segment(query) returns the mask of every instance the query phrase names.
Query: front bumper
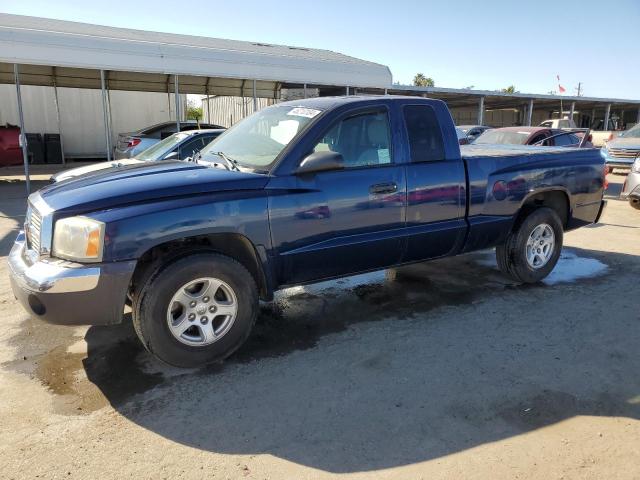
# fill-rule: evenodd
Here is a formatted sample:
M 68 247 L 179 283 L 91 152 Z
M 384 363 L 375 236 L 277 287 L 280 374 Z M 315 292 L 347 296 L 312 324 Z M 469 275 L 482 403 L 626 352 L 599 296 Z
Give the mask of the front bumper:
M 68 325 L 103 325 L 119 323 L 122 319 L 126 294 L 136 262 L 132 261 L 96 264 L 80 264 L 51 258 L 33 260 L 26 249 L 24 233 L 20 232 L 9 255 L 10 279 L 13 292 L 26 311 L 50 323 Z

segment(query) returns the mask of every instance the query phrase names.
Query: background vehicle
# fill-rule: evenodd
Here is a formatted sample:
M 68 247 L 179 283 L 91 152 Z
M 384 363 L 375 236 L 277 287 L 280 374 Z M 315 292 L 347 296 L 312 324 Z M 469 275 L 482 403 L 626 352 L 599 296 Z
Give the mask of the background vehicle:
M 462 128 L 458 127 L 455 127 L 455 131 L 457 136 L 459 145 L 467 145 L 471 142 L 467 135 Z
M 632 166 L 631 171 L 628 175 L 624 183 L 621 195 L 622 200 L 628 200 L 630 205 L 635 209 L 640 210 L 640 156 L 637 156 Z
M 499 144 L 524 145 L 558 146 L 565 147 L 592 147 L 593 145 L 587 140 L 581 143 L 584 132 L 573 131 L 569 132 L 567 131 L 542 127 L 504 127 L 488 130 L 481 134 L 473 143 L 478 145 L 485 144 L 501 145 Z
M 471 143 L 481 134 L 485 131 L 493 128 L 488 126 L 474 125 L 461 125 L 457 127 L 462 130 L 466 135 L 469 140 L 469 143 Z
M 185 160 L 192 157 L 215 138 L 225 131 L 224 129 L 204 129 L 202 130 L 193 130 L 173 134 L 161 141 L 155 144 L 132 159 L 122 159 L 117 161 L 100 163 L 76 168 L 63 171 L 56 174 L 51 177 L 51 181 L 56 182 L 104 171 L 109 169 L 120 168 L 127 165 L 131 165 L 143 162 L 169 160 Z
M 118 140 L 114 149 L 114 158 L 118 159 L 135 157 L 153 145 L 173 134 L 176 133 L 176 122 L 165 122 L 144 128 L 136 132 L 122 133 L 118 134 Z M 181 131 L 188 131 L 200 129 L 223 129 L 224 127 L 217 125 L 199 123 L 193 120 L 181 122 Z
M 14 126 L 7 125 L 0 128 L 0 166 L 21 165 L 23 162 L 22 152 L 19 141 L 20 129 Z
M 637 157 L 640 157 L 640 123 L 632 128 L 622 133 L 617 137 L 610 141 L 600 150 L 606 163 L 611 169 L 617 168 L 630 169 Z
M 602 147 L 606 145 L 606 143 L 612 140 L 617 136 L 618 136 L 621 130 L 612 119 L 609 119 L 609 123 L 605 128 L 604 124 L 604 120 L 600 119 L 602 120 L 598 120 L 591 125 L 592 135 L 592 141 L 595 147 Z
M 276 289 L 494 247 L 500 270 L 519 282 L 536 283 L 549 274 L 560 256 L 564 232 L 597 221 L 604 207 L 605 165 L 596 149 L 528 148 L 472 145 L 460 147 L 450 113 L 443 101 L 412 97 L 346 97 L 315 98 L 282 103 L 258 111 L 209 144 L 201 153 L 203 161 L 227 168 L 215 168 L 189 162 L 158 162 L 133 165 L 107 173 L 50 185 L 30 196 L 25 228 L 16 240 L 9 259 L 13 292 L 26 310 L 48 322 L 67 324 L 110 324 L 122 321 L 125 300 L 130 299 L 135 329 L 146 348 L 167 363 L 180 366 L 196 366 L 228 357 L 247 339 L 258 314 L 259 300 L 271 300 Z M 68 262 L 49 262 L 51 256 Z
M 539 124 L 540 127 L 545 127 L 551 129 L 577 128 L 575 123 L 572 119 L 566 118 L 561 119 L 552 119 L 544 121 Z

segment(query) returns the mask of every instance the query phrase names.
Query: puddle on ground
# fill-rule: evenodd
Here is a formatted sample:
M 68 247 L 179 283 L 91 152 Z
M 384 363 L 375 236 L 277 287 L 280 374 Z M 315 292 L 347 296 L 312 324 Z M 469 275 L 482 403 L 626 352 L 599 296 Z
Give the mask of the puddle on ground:
M 556 269 L 545 284 L 521 286 L 502 276 L 495 265 L 493 251 L 466 255 L 287 289 L 277 293 L 274 302 L 263 305 L 254 330 L 246 343 L 226 363 L 197 370 L 197 374 L 212 375 L 229 365 L 254 361 L 261 358 L 280 356 L 293 351 L 313 348 L 323 336 L 345 330 L 355 323 L 407 318 L 447 306 L 454 307 L 468 304 L 501 292 L 512 294 L 523 288 L 545 288 L 563 282 L 569 282 L 602 274 L 608 268 L 598 260 L 580 257 L 571 252 L 564 252 Z M 121 325 L 82 329 L 49 325 L 34 319 L 27 320 L 22 330 L 11 342 L 19 346 L 20 356 L 9 364 L 16 370 L 35 377 L 55 395 L 54 405 L 57 412 L 67 414 L 88 413 L 110 404 L 116 405 L 132 400 L 133 396 L 180 376 L 193 374 L 194 370 L 175 369 L 158 362 L 145 351 L 134 332 L 129 314 Z M 86 341 L 86 352 L 81 348 Z
M 604 274 L 607 270 L 609 266 L 594 258 L 581 257 L 569 250 L 564 249 L 554 269 L 542 282 L 544 285 L 555 285 L 561 283 L 569 283 L 584 279 L 591 278 Z M 486 251 L 478 254 L 477 260 L 480 265 L 491 267 L 498 269 L 494 252 L 492 251 Z

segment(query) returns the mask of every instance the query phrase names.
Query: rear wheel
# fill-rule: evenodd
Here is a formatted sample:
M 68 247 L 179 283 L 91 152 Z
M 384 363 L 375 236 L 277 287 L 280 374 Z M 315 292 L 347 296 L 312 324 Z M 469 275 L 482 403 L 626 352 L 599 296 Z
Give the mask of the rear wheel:
M 636 209 L 640 210 L 640 198 L 630 198 L 629 201 L 630 206 Z
M 144 346 L 153 354 L 168 364 L 181 367 L 195 367 L 222 360 L 230 355 L 242 345 L 249 335 L 257 317 L 258 307 L 258 291 L 253 277 L 243 266 L 231 258 L 213 253 L 196 253 L 178 259 L 159 269 L 149 277 L 135 299 L 133 308 L 135 329 Z
M 534 210 L 514 228 L 507 238 L 504 244 L 496 247 L 496 255 L 498 266 L 501 271 L 517 281 L 527 283 L 535 283 L 545 278 L 554 268 L 559 258 L 561 252 L 563 239 L 563 230 L 561 220 L 555 211 L 549 208 L 544 207 Z

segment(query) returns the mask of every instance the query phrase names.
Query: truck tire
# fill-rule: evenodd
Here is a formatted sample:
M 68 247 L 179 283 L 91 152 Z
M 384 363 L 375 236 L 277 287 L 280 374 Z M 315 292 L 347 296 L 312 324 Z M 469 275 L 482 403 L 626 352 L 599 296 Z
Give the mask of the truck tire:
M 544 207 L 534 210 L 521 221 L 509 234 L 504 244 L 496 247 L 496 257 L 498 266 L 501 271 L 515 280 L 524 283 L 536 283 L 545 278 L 554 268 L 559 258 L 561 252 L 563 239 L 563 229 L 561 221 L 557 213 L 549 208 Z
M 136 332 L 147 350 L 165 363 L 179 367 L 197 367 L 223 360 L 239 348 L 249 336 L 257 317 L 259 304 L 257 287 L 254 278 L 239 262 L 220 254 L 199 252 L 176 259 L 162 266 L 150 275 L 134 299 L 133 309 L 133 321 Z
M 629 198 L 629 203 L 631 207 L 635 209 L 640 210 L 640 199 L 638 198 Z

